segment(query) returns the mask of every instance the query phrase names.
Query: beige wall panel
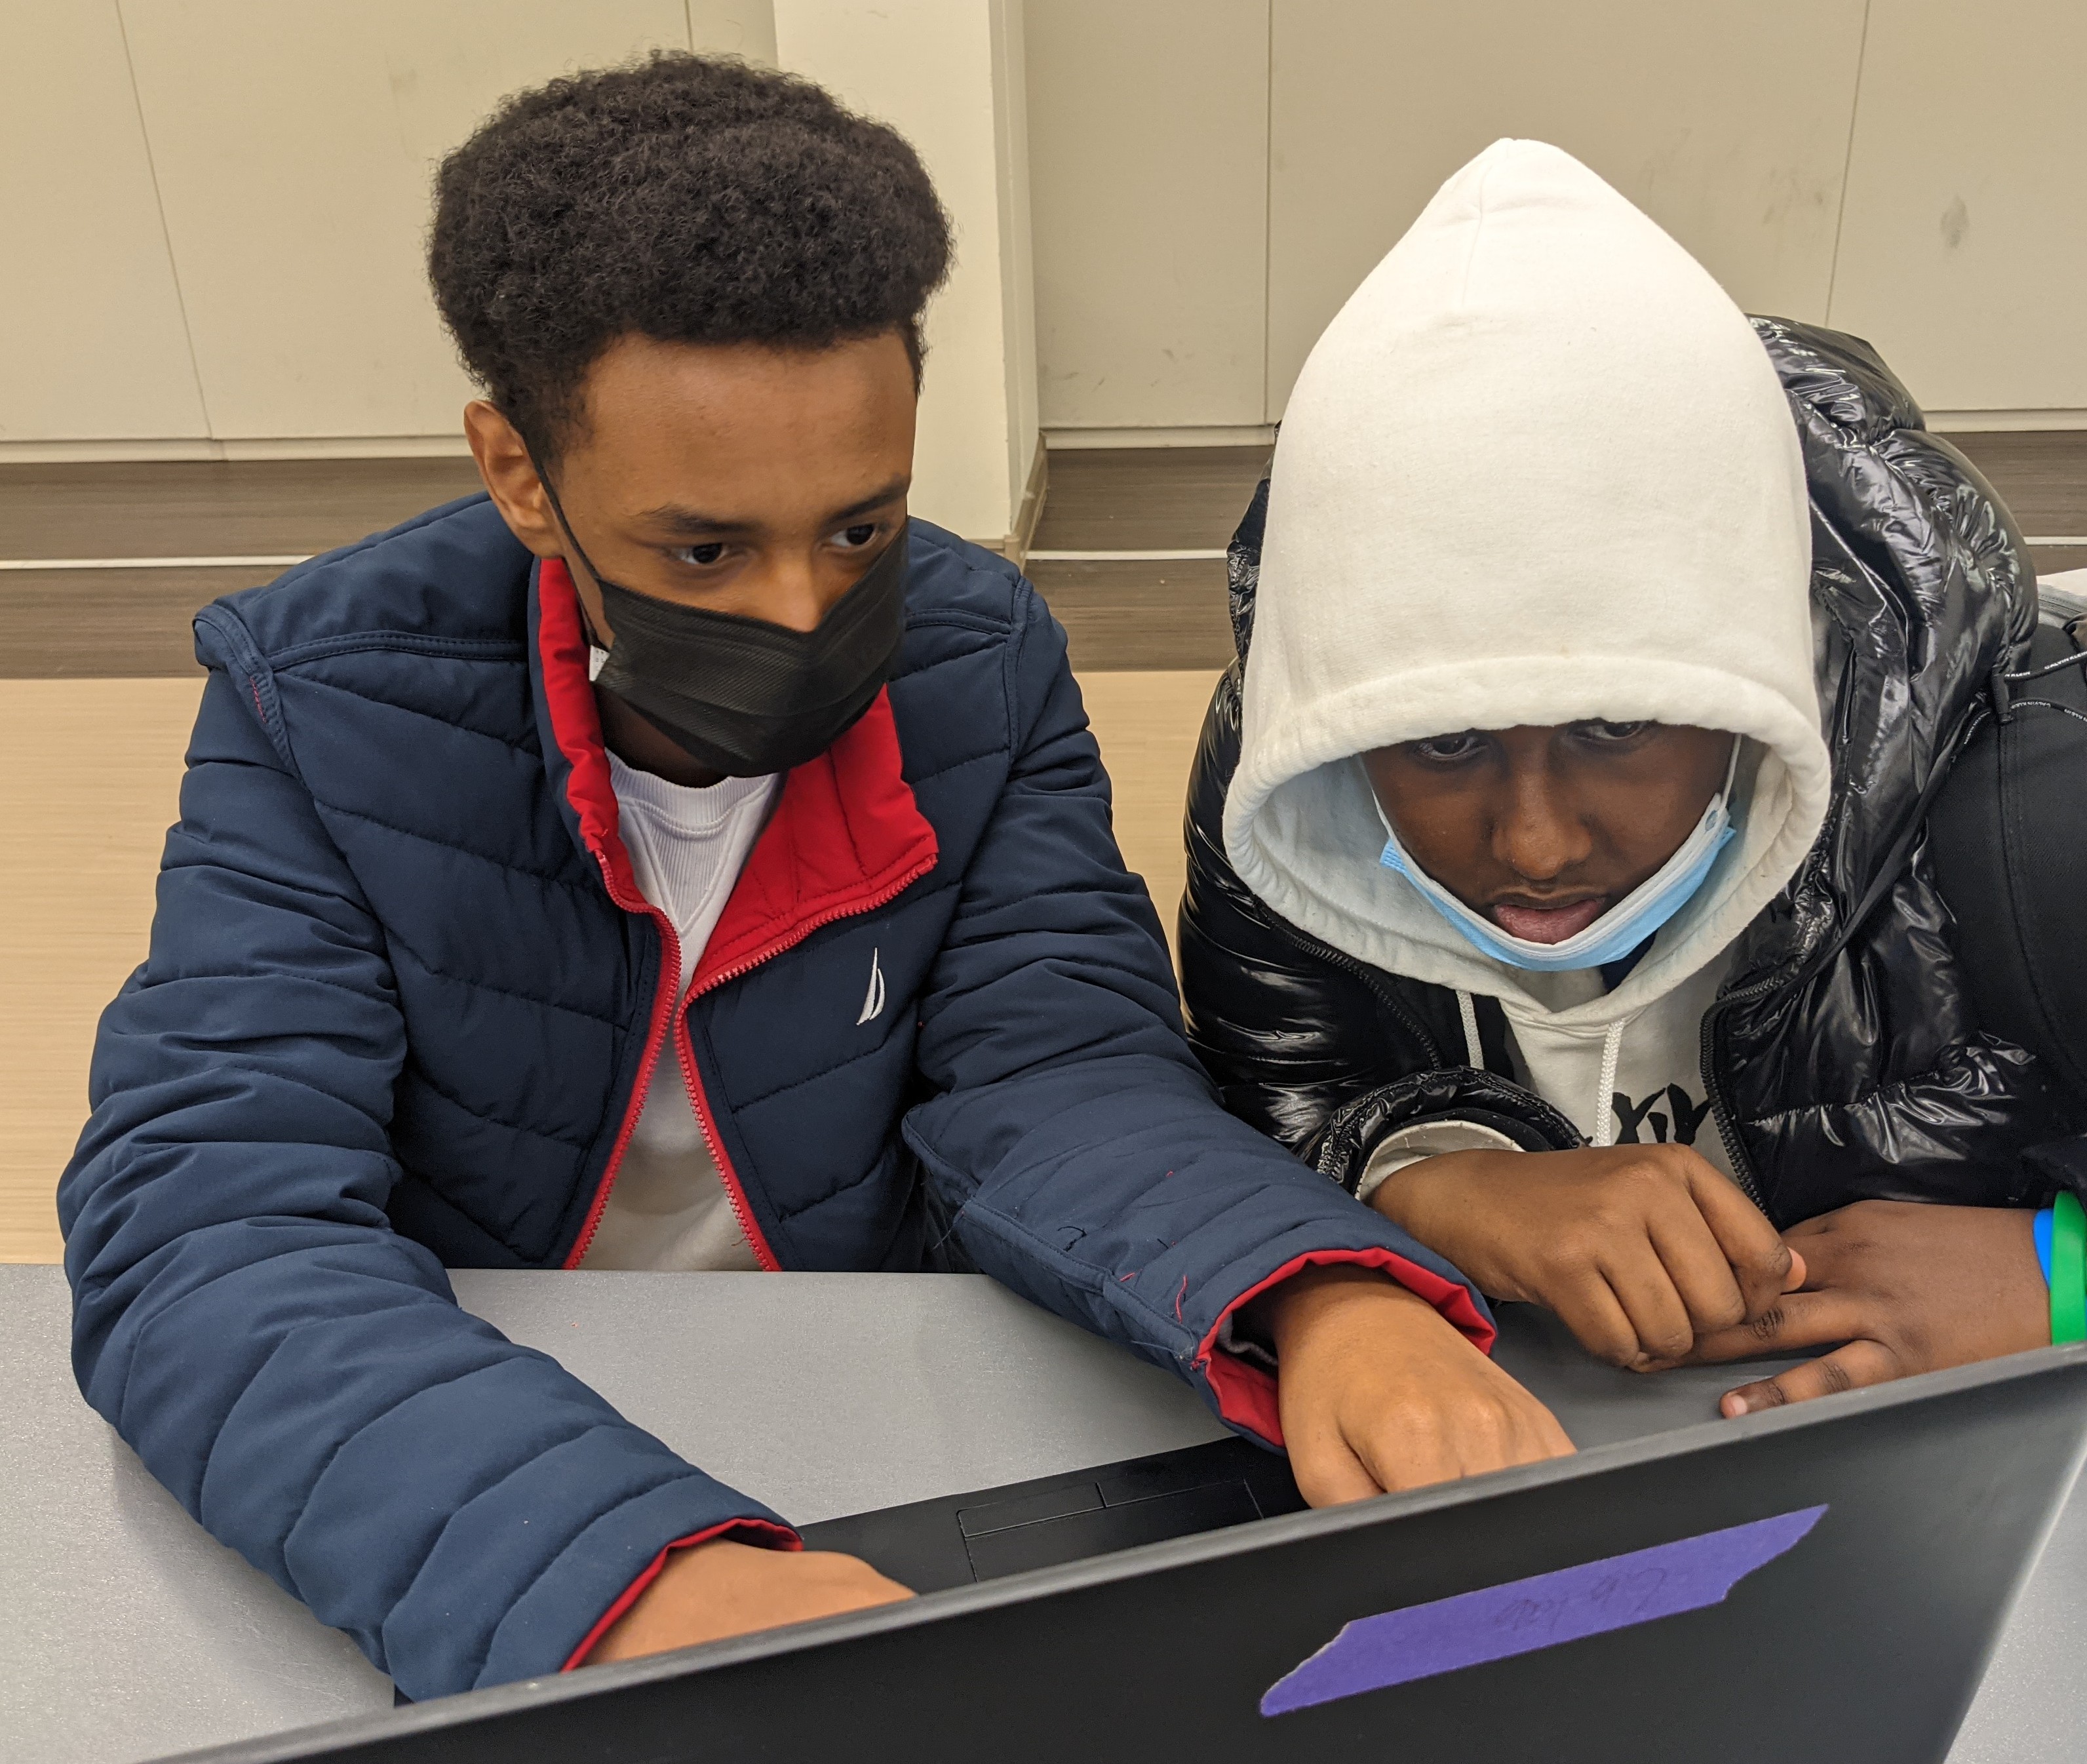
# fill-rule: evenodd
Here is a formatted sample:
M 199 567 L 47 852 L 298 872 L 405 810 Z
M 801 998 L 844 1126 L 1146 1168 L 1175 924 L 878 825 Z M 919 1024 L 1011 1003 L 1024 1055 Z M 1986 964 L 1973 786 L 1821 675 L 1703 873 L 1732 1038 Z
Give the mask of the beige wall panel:
M 766 66 L 776 66 L 775 30 L 772 0 L 685 0 L 690 45 L 702 52 L 741 56 L 751 62 Z
M 992 9 L 991 53 L 993 65 L 997 219 L 1001 244 L 1003 372 L 1007 410 L 1006 448 L 1011 507 L 1009 537 L 1040 450 L 1030 122 L 1027 100 L 1028 8 L 1025 0 L 1006 0 Z
M 1382 6 L 1352 0 L 1274 0 L 1272 26 L 1269 415 L 1277 416 L 1316 336 L 1447 176 L 1496 138 L 1509 135 L 1549 140 L 1580 157 L 1675 234 L 1749 309 L 1814 319 L 1825 316 L 1866 0 L 1754 0 L 1741 7 L 1698 0 L 1575 0 L 1568 6 L 1521 0 L 1462 0 L 1461 4 Z
M 437 320 L 423 280 L 422 251 L 433 166 L 505 94 L 569 69 L 613 62 L 653 45 L 688 47 L 689 11 L 676 0 L 123 0 L 133 62 L 213 433 L 221 438 L 455 434 L 469 388 Z
M 1957 0 L 1874 0 L 1867 45 L 1831 322 L 1870 339 L 1931 409 L 1965 411 L 2087 407 L 2087 335 L 2081 291 L 2087 286 L 2087 12 L 2079 0 L 1987 0 L 1970 11 Z
M 916 438 L 912 510 L 971 538 L 999 544 L 1009 533 L 1035 442 L 1033 354 L 1020 284 L 1028 268 L 1026 143 L 1014 126 L 1020 104 L 1024 19 L 1022 0 L 775 0 L 779 63 L 824 85 L 848 106 L 894 126 L 916 149 L 954 224 L 955 263 L 924 318 L 928 356 Z
M 1262 420 L 1265 331 L 1265 280 L 1269 0 L 1028 0 L 1028 59 L 1040 410 L 1047 428 L 1255 425 Z
M 160 215 L 115 0 L 22 1 L 0 9 L 0 66 L 7 71 L 7 98 L 0 105 L 0 237 L 7 242 L 0 297 L 0 442 L 81 438 L 203 437 L 206 423 Z

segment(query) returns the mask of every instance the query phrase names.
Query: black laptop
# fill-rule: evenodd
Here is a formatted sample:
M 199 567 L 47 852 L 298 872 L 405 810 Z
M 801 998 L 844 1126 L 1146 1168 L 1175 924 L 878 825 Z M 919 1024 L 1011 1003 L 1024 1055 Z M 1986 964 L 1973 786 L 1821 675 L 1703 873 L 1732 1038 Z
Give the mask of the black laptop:
M 1092 1758 L 1229 1764 L 1235 1761 L 1470 1761 L 1498 1764 L 1914 1764 L 1944 1758 L 2087 1445 L 2087 1348 L 2054 1348 L 1761 1415 L 1584 1450 L 1574 1458 L 1332 1510 L 1303 1511 L 1280 1459 L 1232 1442 L 811 1526 L 808 1544 L 854 1551 L 924 1593 L 910 1603 L 191 1755 L 220 1764 L 783 1764 L 840 1758 L 869 1764 L 1057 1764 Z

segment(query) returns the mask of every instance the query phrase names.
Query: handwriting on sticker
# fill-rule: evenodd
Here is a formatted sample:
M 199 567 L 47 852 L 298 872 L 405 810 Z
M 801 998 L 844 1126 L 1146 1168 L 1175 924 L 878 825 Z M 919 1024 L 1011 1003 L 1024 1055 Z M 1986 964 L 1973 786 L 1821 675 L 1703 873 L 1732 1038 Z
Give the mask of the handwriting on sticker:
M 1738 1582 L 1797 1545 L 1829 1510 L 1822 1505 L 1351 1621 L 1327 1644 L 1271 1686 L 1261 1700 L 1261 1713 L 1271 1716 L 1720 1604 Z

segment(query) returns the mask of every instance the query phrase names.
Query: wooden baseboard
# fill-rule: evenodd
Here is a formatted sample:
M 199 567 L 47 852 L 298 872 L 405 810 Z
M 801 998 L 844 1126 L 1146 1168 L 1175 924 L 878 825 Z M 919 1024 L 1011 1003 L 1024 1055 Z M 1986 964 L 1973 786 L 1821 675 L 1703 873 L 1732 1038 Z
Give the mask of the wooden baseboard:
M 1244 425 L 1136 427 L 1056 427 L 1045 431 L 1048 445 L 1057 450 L 1176 448 L 1270 445 L 1275 437 L 1274 425 Z
M 1923 412 L 1927 428 L 1941 434 L 2048 432 L 2077 431 L 2087 428 L 2087 409 L 2051 408 L 2031 409 L 1929 410 Z

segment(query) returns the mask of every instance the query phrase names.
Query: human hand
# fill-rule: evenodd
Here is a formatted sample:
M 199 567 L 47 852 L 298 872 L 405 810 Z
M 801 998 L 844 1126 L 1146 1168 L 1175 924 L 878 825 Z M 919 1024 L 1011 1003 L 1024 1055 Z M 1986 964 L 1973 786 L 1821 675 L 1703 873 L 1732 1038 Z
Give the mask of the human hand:
M 1559 1315 L 1588 1352 L 1616 1365 L 1646 1372 L 1679 1363 L 1701 1338 L 1761 1317 L 1804 1277 L 1804 1264 L 1739 1189 L 1688 1147 L 1650 1144 L 1544 1152 L 1467 1151 L 1431 1156 L 1396 1172 L 1377 1187 L 1369 1203 L 1457 1266 L 1490 1296 L 1539 1304 Z
M 1256 1302 L 1257 1321 L 1274 1344 L 1278 1364 L 1278 1407 L 1293 1473 L 1308 1503 L 1326 1506 L 1570 1454 L 1575 1448 L 1550 1412 L 1420 1297 L 1375 1271 L 1338 1266 L 1310 1268 L 1292 1276 Z
M 1756 1319 L 1699 1340 L 1691 1359 L 1705 1364 L 1839 1343 L 1834 1352 L 1726 1394 L 1720 1408 L 1728 1416 L 2049 1344 L 2048 1295 L 2033 1242 L 2033 1214 L 2028 1210 L 1871 1200 L 1858 1202 L 1803 1223 L 1785 1234 L 1809 1271 L 1805 1283 Z
M 857 1558 L 836 1553 L 779 1551 L 720 1540 L 673 1552 L 660 1574 L 590 1651 L 583 1664 L 602 1664 L 909 1599 L 913 1593 Z

